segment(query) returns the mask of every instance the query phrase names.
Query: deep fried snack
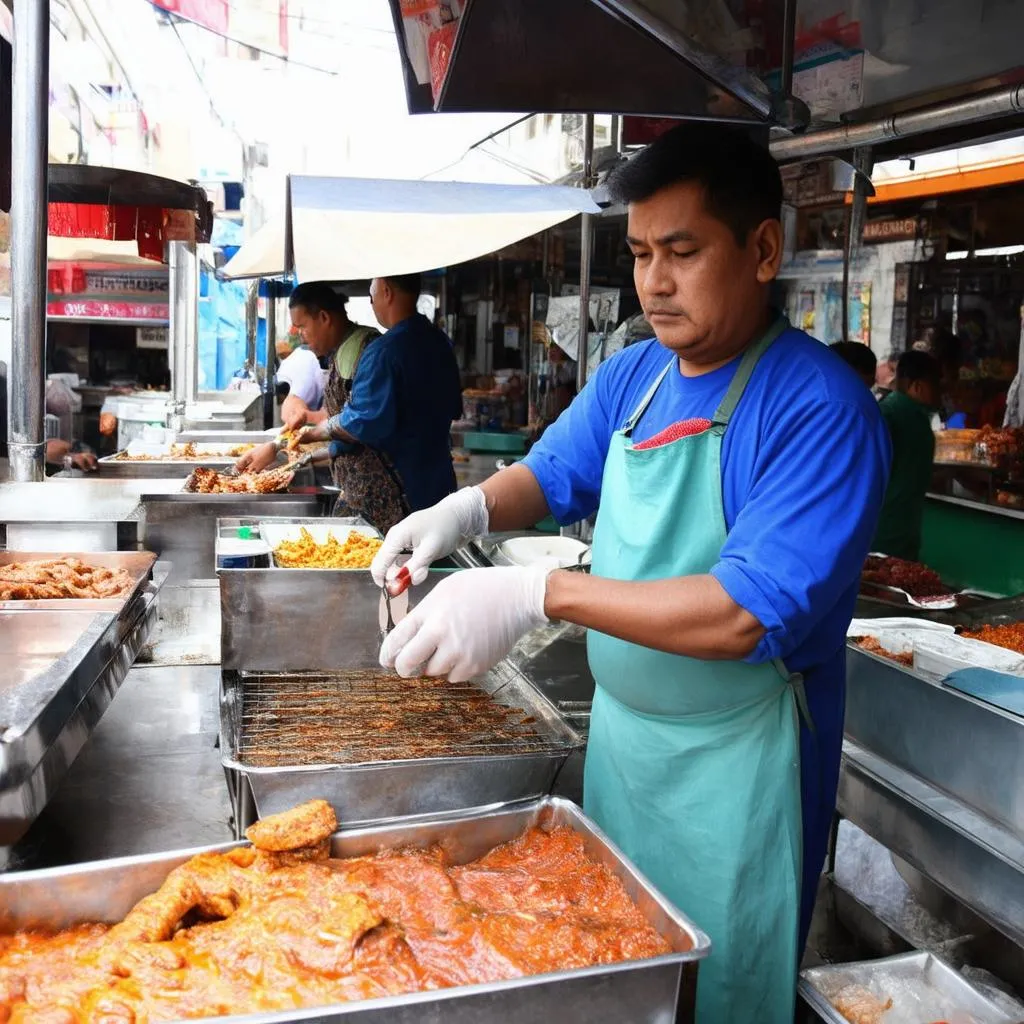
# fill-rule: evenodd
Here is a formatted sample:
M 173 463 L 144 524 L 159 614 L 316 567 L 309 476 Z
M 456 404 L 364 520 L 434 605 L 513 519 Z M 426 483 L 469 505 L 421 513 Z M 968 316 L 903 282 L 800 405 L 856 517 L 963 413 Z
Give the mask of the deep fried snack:
M 1013 651 L 1020 654 L 1024 655 L 1024 622 L 1018 622 L 999 625 L 985 625 L 976 630 L 963 632 L 964 637 L 981 641 Z
M 335 813 L 331 805 L 325 800 L 312 800 L 285 812 L 265 817 L 246 830 L 246 838 L 259 850 L 278 852 L 300 850 L 319 845 L 333 834 L 338 825 Z
M 875 636 L 865 636 L 855 639 L 856 645 L 865 651 L 909 667 L 913 667 L 914 659 L 913 652 L 894 652 L 884 647 Z
M 353 530 L 342 543 L 332 532 L 324 544 L 318 544 L 306 528 L 302 526 L 299 539 L 295 541 L 284 541 L 273 550 L 278 567 L 293 568 L 360 569 L 369 567 L 382 544 L 381 540 Z
M 199 467 L 190 475 L 185 485 L 185 490 L 192 493 L 265 494 L 285 490 L 294 479 L 294 472 L 286 467 L 277 468 L 254 473 L 243 473 L 233 476 L 220 472 L 208 467 Z
M 111 568 L 89 565 L 75 557 L 16 563 L 0 566 L 0 601 L 64 599 L 119 599 L 127 596 L 135 586 L 135 581 L 125 568 Z

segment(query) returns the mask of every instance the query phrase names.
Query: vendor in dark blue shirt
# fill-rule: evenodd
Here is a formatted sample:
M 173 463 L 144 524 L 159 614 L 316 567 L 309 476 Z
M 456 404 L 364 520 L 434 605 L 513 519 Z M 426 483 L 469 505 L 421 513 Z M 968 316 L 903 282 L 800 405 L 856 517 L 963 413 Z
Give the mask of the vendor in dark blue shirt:
M 364 350 L 355 375 L 350 396 L 339 414 L 303 433 L 302 442 L 330 439 L 334 456 L 362 448 L 377 452 L 380 471 L 365 481 L 360 494 L 341 495 L 352 513 L 361 515 L 384 532 L 396 522 L 388 496 L 397 480 L 407 512 L 429 507 L 456 489 L 450 446 L 450 424 L 462 414 L 461 380 L 450 339 L 415 309 L 420 290 L 419 274 L 376 279 L 371 283 L 370 296 L 374 314 L 387 333 Z

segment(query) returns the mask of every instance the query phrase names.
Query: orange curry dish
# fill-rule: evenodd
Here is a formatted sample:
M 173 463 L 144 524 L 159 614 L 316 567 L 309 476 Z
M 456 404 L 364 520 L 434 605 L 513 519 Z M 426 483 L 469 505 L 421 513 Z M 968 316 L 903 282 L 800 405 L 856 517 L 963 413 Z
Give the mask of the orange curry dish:
M 265 819 L 246 832 L 253 846 L 199 855 L 172 871 L 157 892 L 141 900 L 119 925 L 86 924 L 52 935 L 24 932 L 0 938 L 0 1023 L 22 1024 L 132 1024 L 295 1009 L 514 978 L 561 969 L 647 958 L 669 952 L 668 943 L 648 924 L 613 872 L 587 858 L 581 837 L 569 828 L 533 829 L 464 867 L 448 864 L 441 849 L 403 849 L 349 859 L 330 859 L 330 835 L 337 826 L 332 808 L 323 801 L 313 801 L 284 814 Z

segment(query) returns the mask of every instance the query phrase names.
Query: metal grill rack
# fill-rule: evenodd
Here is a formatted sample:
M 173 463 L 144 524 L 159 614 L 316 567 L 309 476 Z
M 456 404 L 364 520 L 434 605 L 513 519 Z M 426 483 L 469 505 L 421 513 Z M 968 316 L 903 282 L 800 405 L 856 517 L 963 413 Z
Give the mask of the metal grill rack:
M 472 682 L 452 683 L 442 680 L 407 679 L 384 673 L 363 670 L 328 674 L 260 674 L 243 677 L 238 760 L 247 767 L 264 768 L 311 765 L 358 764 L 418 758 L 531 754 L 551 752 L 565 746 L 538 732 L 538 718 L 521 707 L 500 702 L 502 688 L 492 694 Z
M 223 671 L 221 697 L 221 749 L 239 832 L 257 816 L 281 811 L 311 798 L 329 799 L 342 821 L 351 826 L 503 804 L 546 796 L 570 753 L 583 745 L 580 737 L 522 674 L 505 661 L 470 683 L 452 684 L 442 680 L 403 680 L 376 667 L 350 664 L 344 671 Z

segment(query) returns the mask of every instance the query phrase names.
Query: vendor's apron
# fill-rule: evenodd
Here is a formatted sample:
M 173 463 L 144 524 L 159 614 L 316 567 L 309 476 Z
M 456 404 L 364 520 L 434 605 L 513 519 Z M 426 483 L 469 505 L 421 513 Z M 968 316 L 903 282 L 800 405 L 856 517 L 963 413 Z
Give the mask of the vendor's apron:
M 801 678 L 789 675 L 782 663 L 754 665 L 736 661 L 705 661 L 664 653 L 591 631 L 588 637 L 589 661 L 596 683 L 585 772 L 585 809 L 660 890 L 712 938 L 712 953 L 699 969 L 696 1018 L 700 1024 L 793 1024 L 795 998 L 801 858 L 801 820 L 797 707 L 804 707 Z M 717 561 L 727 533 L 722 496 L 722 438 L 759 358 L 787 325 L 782 319 L 745 354 L 709 430 L 644 451 L 633 448 L 630 435 L 668 374 L 679 371 L 674 357 L 622 429 L 613 434 L 605 466 L 593 548 L 593 573 L 610 578 L 637 581 L 706 574 Z
M 350 450 L 330 460 L 332 477 L 340 492 L 333 514 L 337 516 L 357 516 L 363 518 L 383 534 L 407 516 L 411 510 L 405 497 L 401 481 L 390 459 L 382 452 L 364 445 L 352 445 Z M 351 397 L 353 381 L 358 361 L 373 332 L 367 328 L 357 328 L 345 340 L 331 364 L 324 390 L 324 407 L 329 417 L 337 416 Z

